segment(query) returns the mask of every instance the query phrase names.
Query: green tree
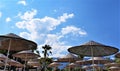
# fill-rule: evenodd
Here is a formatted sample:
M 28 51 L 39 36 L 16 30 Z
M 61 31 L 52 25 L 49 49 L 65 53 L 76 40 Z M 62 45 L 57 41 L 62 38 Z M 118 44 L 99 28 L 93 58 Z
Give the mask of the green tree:
M 51 54 L 53 53 L 50 51 L 52 48 L 50 45 L 46 45 L 41 47 L 45 50 L 41 52 L 44 54 L 44 58 L 45 58 L 50 55 L 48 54 L 50 53 Z M 49 51 L 49 53 L 47 52 Z
M 42 71 L 46 71 L 46 65 L 47 67 L 46 63 L 47 65 L 47 61 L 46 61 L 49 55 L 49 53 L 52 54 L 52 52 L 50 50 L 53 48 L 49 45 L 44 45 L 46 46 L 42 46 L 43 51 L 42 52 L 44 55 L 44 61 Z
M 120 63 L 120 58 L 115 58 L 115 62 L 118 63 Z

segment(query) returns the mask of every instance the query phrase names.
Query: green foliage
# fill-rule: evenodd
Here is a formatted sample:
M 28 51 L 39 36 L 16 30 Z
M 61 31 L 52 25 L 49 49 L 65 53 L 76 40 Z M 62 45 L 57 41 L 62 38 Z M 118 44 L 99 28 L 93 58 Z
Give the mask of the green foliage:
M 48 58 L 50 52 L 51 55 L 52 53 L 50 50 L 53 48 L 49 45 L 44 45 L 46 46 L 42 46 L 43 51 L 41 52 L 44 54 L 44 58 L 41 58 L 40 63 L 42 63 L 43 67 L 43 69 L 42 67 L 43 71 L 46 71 L 47 70 L 47 66 L 51 63 L 52 63 L 52 59 Z
M 44 58 L 45 58 L 50 55 L 48 54 L 50 53 L 51 55 L 52 53 L 50 50 L 53 48 L 49 45 L 44 45 L 46 46 L 41 46 L 43 47 L 41 48 L 45 50 L 41 52 L 44 54 Z M 49 51 L 49 53 L 47 52 Z
M 7 50 L 0 50 L 0 53 L 7 55 L 6 52 L 7 54 Z
M 42 64 L 44 61 L 45 63 L 45 59 L 46 61 L 47 66 L 48 64 L 52 63 L 52 58 L 40 58 L 39 62 Z
M 118 63 L 120 63 L 120 58 L 115 58 L 115 62 Z

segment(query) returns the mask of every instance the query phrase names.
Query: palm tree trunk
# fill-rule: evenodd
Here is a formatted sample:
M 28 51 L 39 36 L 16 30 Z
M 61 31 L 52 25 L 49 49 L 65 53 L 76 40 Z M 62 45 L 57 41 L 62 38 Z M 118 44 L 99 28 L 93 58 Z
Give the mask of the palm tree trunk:
M 45 48 L 44 57 L 45 58 L 42 71 L 46 71 L 46 62 L 47 50 Z

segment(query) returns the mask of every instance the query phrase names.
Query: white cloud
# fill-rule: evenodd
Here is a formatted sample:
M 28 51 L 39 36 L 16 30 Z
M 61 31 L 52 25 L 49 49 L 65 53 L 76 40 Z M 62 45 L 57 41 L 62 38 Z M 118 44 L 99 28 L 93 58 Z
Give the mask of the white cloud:
M 49 57 L 61 57 L 65 55 L 61 52 L 69 52 L 67 50 L 70 46 L 65 45 L 65 44 L 62 40 L 62 42 L 59 41 L 61 37 L 59 36 L 61 35 L 55 34 L 47 34 L 47 36 L 46 36 L 44 44 L 40 45 L 39 46 L 39 50 L 43 51 L 41 49 L 42 45 L 43 46 L 46 44 L 50 45 L 52 48 L 51 52 L 52 50 L 52 55 Z
M 19 3 L 17 4 L 21 4 L 25 6 L 27 5 L 25 0 L 21 0 L 17 2 Z
M 74 14 L 70 14 L 64 13 L 62 17 L 61 15 L 58 19 L 62 22 L 66 22 L 66 19 L 71 18 L 75 15 Z
M 2 16 L 2 12 L 0 12 L 0 19 Z
M 21 16 L 19 17 L 24 20 L 29 20 L 33 19 L 33 17 L 37 14 L 37 10 L 32 9 L 34 10 L 30 11 L 28 11 L 24 13 L 24 15 L 19 14 L 21 13 L 17 14 Z
M 10 16 L 9 18 L 8 16 L 6 19 L 6 22 L 10 22 L 11 20 Z
M 61 22 L 64 22 L 68 19 L 73 17 L 75 15 L 73 14 L 66 14 L 68 13 L 62 14 L 64 15 L 57 18 L 57 19 L 50 17 L 46 16 L 43 18 L 35 18 L 33 17 L 37 14 L 37 10 L 30 10 L 32 11 L 28 11 L 23 14 L 23 15 L 19 13 L 18 16 L 23 20 L 18 22 L 17 21 L 16 26 L 21 29 L 25 29 L 29 31 L 31 35 L 33 34 L 34 35 L 36 33 L 38 35 L 39 35 L 38 32 L 40 32 L 45 31 L 42 33 L 46 33 L 55 29 L 56 29 L 57 26 L 61 24 L 63 23 Z M 39 36 L 31 36 L 29 37 L 33 40 L 39 39 L 38 38 Z
M 66 35 L 70 33 L 72 33 L 76 35 L 77 34 L 78 36 L 78 34 L 82 36 L 87 35 L 87 32 L 83 30 L 80 28 L 78 28 L 74 26 L 68 26 L 64 28 L 63 27 L 61 31 L 62 35 Z
M 73 18 L 74 16 L 74 15 L 72 12 L 71 14 L 65 13 L 61 16 L 60 16 L 57 18 L 50 17 L 46 16 L 42 18 L 34 18 L 35 15 L 37 15 L 37 10 L 33 9 L 33 10 L 25 12 L 24 14 L 19 13 L 18 16 L 22 21 L 18 21 L 16 24 L 16 25 L 19 29 L 23 29 L 28 31 L 24 31 L 20 33 L 20 36 L 36 41 L 39 46 L 38 50 L 39 49 L 41 52 L 41 46 L 46 45 L 44 44 L 49 44 L 52 48 L 53 55 L 51 56 L 55 57 L 57 54 L 57 57 L 65 55 L 61 53 L 63 52 L 67 52 L 67 50 L 70 46 L 69 45 L 65 45 L 65 42 L 67 41 L 61 41 L 60 42 L 61 38 L 64 38 L 65 35 L 73 33 L 72 34 L 82 35 L 86 35 L 87 33 L 83 30 L 80 28 L 78 28 L 74 26 L 68 26 L 64 28 L 61 28 L 63 29 L 59 32 L 56 32 L 52 34 L 50 32 L 54 31 L 54 30 L 58 28 L 55 28 L 67 21 L 67 19 Z

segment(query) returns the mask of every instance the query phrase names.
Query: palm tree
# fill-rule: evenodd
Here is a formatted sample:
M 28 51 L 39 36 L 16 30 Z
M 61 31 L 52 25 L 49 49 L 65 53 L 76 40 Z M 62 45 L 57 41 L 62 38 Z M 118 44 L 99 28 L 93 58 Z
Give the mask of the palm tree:
M 51 55 L 52 53 L 50 50 L 53 48 L 51 46 L 47 45 L 43 46 L 42 45 L 42 49 L 43 49 L 45 50 L 41 52 L 44 54 L 44 61 L 45 59 L 44 64 L 42 70 L 45 71 L 46 69 L 46 61 L 47 55 L 48 57 L 50 52 Z M 49 53 L 47 52 L 49 51 Z
M 52 52 L 50 50 L 53 48 L 51 46 L 47 45 L 41 47 L 45 50 L 41 52 L 44 54 L 44 58 L 45 58 L 50 55 L 48 54 L 51 53 L 52 55 Z M 49 50 L 49 53 L 48 52 Z

